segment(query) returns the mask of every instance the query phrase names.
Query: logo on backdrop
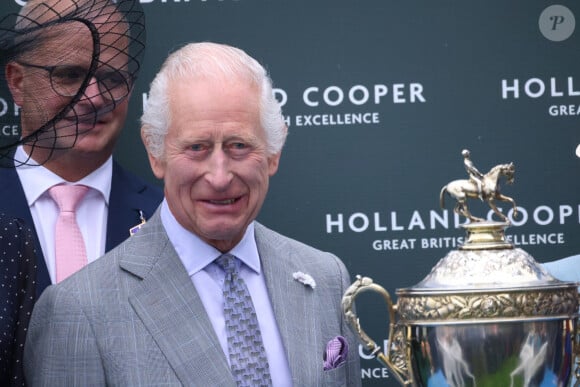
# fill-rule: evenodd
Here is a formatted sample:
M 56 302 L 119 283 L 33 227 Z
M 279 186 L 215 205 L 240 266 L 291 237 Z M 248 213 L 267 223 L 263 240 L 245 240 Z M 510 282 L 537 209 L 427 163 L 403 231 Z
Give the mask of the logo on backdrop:
M 576 116 L 580 115 L 580 104 L 574 101 L 580 94 L 580 80 L 576 80 L 573 76 L 561 76 L 557 77 L 548 77 L 544 78 L 534 77 L 527 79 L 520 79 L 516 78 L 508 79 L 502 79 L 500 85 L 501 98 L 504 100 L 515 100 L 527 98 L 532 99 L 548 98 L 559 102 L 566 99 L 571 102 L 565 103 L 552 104 L 548 106 L 547 111 L 550 116 Z
M 337 126 L 350 125 L 372 125 L 380 123 L 380 116 L 379 107 L 386 104 L 420 104 L 426 102 L 423 85 L 417 82 L 409 83 L 377 84 L 369 86 L 359 84 L 345 87 L 336 85 L 322 86 L 310 86 L 305 88 L 297 94 L 287 92 L 285 89 L 275 88 L 273 91 L 284 112 L 284 106 L 289 102 L 299 101 L 301 108 L 309 111 L 284 116 L 287 126 L 308 127 Z M 142 105 L 144 110 L 148 98 L 147 93 L 142 93 Z
M 557 42 L 563 41 L 569 38 L 573 33 L 575 29 L 575 18 L 573 13 L 567 7 L 560 5 L 551 5 L 545 9 L 540 15 L 538 23 L 540 31 L 546 39 Z
M 535 98 L 539 98 L 544 96 L 553 97 L 575 97 L 580 96 L 580 84 L 576 84 L 573 76 L 566 77 L 552 77 L 545 79 L 535 77 L 524 80 L 516 79 L 501 79 L 501 91 L 503 99 L 519 99 L 520 97 Z
M 366 85 L 358 84 L 347 86 L 334 85 L 320 86 L 310 86 L 305 88 L 297 95 L 291 95 L 284 89 L 276 88 L 273 93 L 283 108 L 290 100 L 299 99 L 303 107 L 309 112 L 289 115 L 284 115 L 287 126 L 307 127 L 326 126 L 359 125 L 371 125 L 380 123 L 380 113 L 378 107 L 385 104 L 413 104 L 426 102 L 423 84 L 416 82 L 404 83 Z
M 330 235 L 334 234 L 355 233 L 374 233 L 375 237 L 371 242 L 370 248 L 376 251 L 392 251 L 426 249 L 445 249 L 456 248 L 464 242 L 463 236 L 453 236 L 431 237 L 432 232 L 438 230 L 451 230 L 459 228 L 464 220 L 452 211 L 446 210 L 415 210 L 409 212 L 385 211 L 342 213 L 327 213 L 325 217 L 326 233 Z M 557 206 L 540 205 L 534 208 L 526 208 L 518 206 L 518 217 L 514 220 L 511 208 L 507 214 L 515 231 L 507 235 L 507 239 L 516 246 L 545 245 L 561 245 L 566 243 L 566 235 L 562 232 L 553 231 L 542 233 L 517 233 L 517 226 L 532 225 L 540 227 L 549 226 L 553 228 L 571 223 L 580 224 L 580 205 L 573 205 L 561 204 Z M 493 210 L 487 214 L 487 220 L 493 220 Z M 413 237 L 404 237 L 408 233 L 413 233 Z
M 524 79 L 513 78 L 509 79 L 501 79 L 500 84 L 501 96 L 503 100 L 515 100 L 527 98 L 533 99 L 548 98 L 552 100 L 558 99 L 558 103 L 549 105 L 546 110 L 551 117 L 580 116 L 580 104 L 570 98 L 580 97 L 580 81 L 569 74 L 562 74 L 557 76 L 535 77 Z M 538 22 L 540 32 L 547 39 L 553 42 L 561 42 L 571 37 L 575 30 L 575 17 L 568 7 L 560 5 L 550 5 L 541 12 Z
M 0 93 L 0 141 L 5 138 L 11 138 L 20 136 L 20 130 L 18 116 L 19 118 L 20 111 L 19 107 L 9 98 L 3 98 Z
M 390 372 L 387 368 L 383 367 L 378 367 L 374 364 L 378 364 L 374 355 L 368 354 L 366 350 L 362 344 L 359 344 L 358 349 L 358 353 L 361 360 L 361 379 L 387 379 L 391 378 Z M 383 339 L 383 348 L 388 348 L 389 343 L 389 339 Z M 371 367 L 366 367 L 366 363 L 373 366 Z

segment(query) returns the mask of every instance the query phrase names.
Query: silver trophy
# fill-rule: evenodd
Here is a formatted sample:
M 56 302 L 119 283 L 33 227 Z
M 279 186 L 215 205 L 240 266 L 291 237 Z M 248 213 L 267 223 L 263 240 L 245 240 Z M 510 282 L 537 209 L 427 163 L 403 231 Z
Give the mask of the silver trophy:
M 342 304 L 345 317 L 369 352 L 390 370 L 402 386 L 510 386 L 567 386 L 577 368 L 573 363 L 579 349 L 576 329 L 579 301 L 578 284 L 556 280 L 527 253 L 508 242 L 505 237 L 505 230 L 509 225 L 509 219 L 496 206 L 496 201 L 509 202 L 517 212 L 515 201 L 499 192 L 499 179 L 506 179 L 508 183 L 513 182 L 515 170 L 513 163 L 497 165 L 485 174 L 480 173 L 471 162 L 469 151 L 462 152 L 469 179 L 452 181 L 442 188 L 440 199 L 443 207 L 446 194 L 456 199 L 454 211 L 471 221 L 463 226 L 466 231 L 466 242 L 456 250 L 451 251 L 435 265 L 429 274 L 415 286 L 396 290 L 397 300 L 396 305 L 386 290 L 369 278 L 359 276 L 343 295 Z M 377 292 L 382 296 L 389 309 L 388 346 L 383 351 L 364 331 L 353 309 L 355 298 L 364 291 Z M 487 203 L 501 221 L 489 221 L 473 216 L 468 208 L 468 199 L 480 199 Z

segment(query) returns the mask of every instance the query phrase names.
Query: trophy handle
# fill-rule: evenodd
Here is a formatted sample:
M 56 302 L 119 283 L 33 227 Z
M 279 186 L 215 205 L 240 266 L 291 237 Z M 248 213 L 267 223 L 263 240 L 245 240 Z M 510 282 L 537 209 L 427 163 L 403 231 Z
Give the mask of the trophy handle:
M 400 384 L 405 386 L 411 384 L 407 367 L 405 363 L 406 357 L 404 353 L 405 347 L 400 345 L 393 346 L 392 343 L 399 342 L 404 338 L 404 333 L 395 325 L 396 313 L 396 305 L 393 305 L 390 294 L 382 286 L 375 284 L 371 278 L 357 275 L 356 280 L 346 291 L 342 299 L 342 305 L 343 313 L 347 321 L 371 355 L 376 358 L 379 362 L 392 371 Z M 389 344 L 385 351 L 381 351 L 381 347 L 377 345 L 375 341 L 371 339 L 361 327 L 359 320 L 353 309 L 353 305 L 356 297 L 361 293 L 366 291 L 372 291 L 380 294 L 387 304 L 389 313 L 389 331 L 388 340 Z

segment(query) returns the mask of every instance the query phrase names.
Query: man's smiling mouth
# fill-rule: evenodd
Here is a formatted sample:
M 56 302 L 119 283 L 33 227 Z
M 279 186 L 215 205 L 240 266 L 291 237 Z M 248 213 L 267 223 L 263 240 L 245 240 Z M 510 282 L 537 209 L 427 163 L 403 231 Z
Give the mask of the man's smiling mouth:
M 227 205 L 232 204 L 238 199 L 228 199 L 224 200 L 210 200 L 208 201 L 212 204 L 223 205 Z

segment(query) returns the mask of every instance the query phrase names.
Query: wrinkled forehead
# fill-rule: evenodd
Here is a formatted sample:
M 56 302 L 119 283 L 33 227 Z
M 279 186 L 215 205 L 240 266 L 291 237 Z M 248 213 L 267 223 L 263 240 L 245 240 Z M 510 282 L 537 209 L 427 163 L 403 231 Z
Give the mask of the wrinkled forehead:
M 47 25 L 58 21 L 75 19 L 78 20 L 86 20 L 92 23 L 117 23 L 124 18 L 118 11 L 114 0 L 29 0 L 26 5 L 22 8 L 15 26 L 17 30 L 22 30 L 41 25 Z
M 29 50 L 24 50 L 23 57 L 32 58 L 49 59 L 71 63 L 72 62 L 83 65 L 87 65 L 93 60 L 97 60 L 101 63 L 107 63 L 114 62 L 115 68 L 127 63 L 130 40 L 129 24 L 115 7 L 110 5 L 102 7 L 88 9 L 82 12 L 75 12 L 71 11 L 72 0 L 51 0 L 31 8 L 23 14 L 17 25 L 31 31 L 25 35 L 25 39 L 34 41 Z

